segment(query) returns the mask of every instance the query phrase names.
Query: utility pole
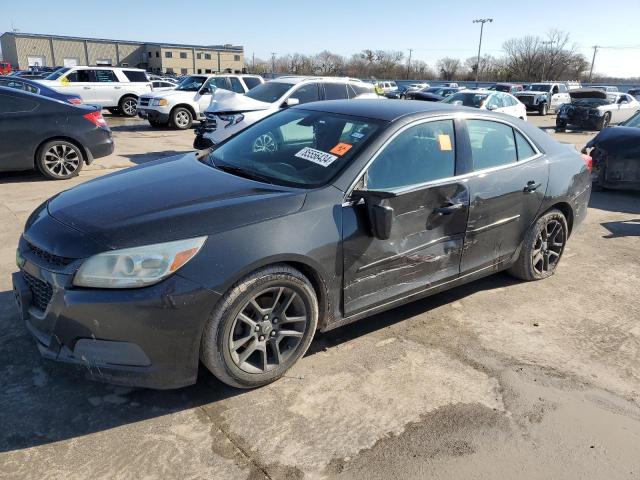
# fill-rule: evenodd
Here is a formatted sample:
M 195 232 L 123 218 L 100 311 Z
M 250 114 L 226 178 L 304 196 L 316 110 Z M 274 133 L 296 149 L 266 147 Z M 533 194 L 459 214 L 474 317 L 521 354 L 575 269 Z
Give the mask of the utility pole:
M 276 52 L 272 52 L 271 54 L 272 58 L 272 75 L 274 79 L 275 77 L 275 60 Z
M 410 73 L 411 61 L 412 53 L 413 49 L 410 48 L 408 49 L 409 53 L 407 68 L 407 79 L 409 79 Z
M 250 72 L 255 74 L 255 53 L 252 53 L 252 72 Z
M 542 65 L 541 78 L 540 80 L 541 82 L 545 80 L 544 75 L 545 66 L 546 62 L 546 52 L 543 51 L 543 61 Z M 545 41 L 541 42 L 544 47 L 545 47 L 548 45 L 552 45 L 553 43 L 553 41 Z
M 477 19 L 473 20 L 473 23 L 480 23 L 481 25 L 480 37 L 479 42 L 477 59 L 476 70 L 476 87 L 478 87 L 479 83 L 480 60 L 482 40 L 483 34 L 483 28 L 485 23 L 490 23 L 494 22 L 492 18 L 484 18 L 482 19 Z
M 596 57 L 597 50 L 600 48 L 598 45 L 593 46 L 594 51 L 590 68 L 589 78 L 588 80 L 590 84 L 592 80 L 592 78 L 593 70 Z

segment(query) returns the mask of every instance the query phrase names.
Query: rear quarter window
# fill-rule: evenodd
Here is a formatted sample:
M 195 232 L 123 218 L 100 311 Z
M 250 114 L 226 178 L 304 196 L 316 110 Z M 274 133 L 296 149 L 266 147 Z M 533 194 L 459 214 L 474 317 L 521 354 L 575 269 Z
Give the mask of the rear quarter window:
M 243 79 L 246 85 L 249 90 L 261 84 L 262 83 L 259 78 L 251 77 L 244 77 Z
M 35 101 L 30 99 L 18 97 L 11 95 L 4 94 L 0 94 L 0 114 L 5 114 L 29 112 L 35 110 L 39 104 Z

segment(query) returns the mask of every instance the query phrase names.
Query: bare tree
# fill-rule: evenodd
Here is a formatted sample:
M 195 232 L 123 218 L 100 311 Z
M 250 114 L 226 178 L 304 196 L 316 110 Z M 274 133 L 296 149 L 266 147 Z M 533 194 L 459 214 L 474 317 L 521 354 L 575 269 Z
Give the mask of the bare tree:
M 450 57 L 445 57 L 438 60 L 437 64 L 437 68 L 440 73 L 441 78 L 446 80 L 450 80 L 457 79 L 457 75 L 460 68 L 461 63 L 459 59 L 454 58 Z

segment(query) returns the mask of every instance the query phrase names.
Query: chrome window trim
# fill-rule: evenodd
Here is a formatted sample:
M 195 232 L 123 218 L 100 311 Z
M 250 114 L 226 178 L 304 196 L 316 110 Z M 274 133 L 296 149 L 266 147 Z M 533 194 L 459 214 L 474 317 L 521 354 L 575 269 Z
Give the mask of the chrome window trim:
M 463 174 L 411 185 L 401 188 L 391 189 L 388 191 L 398 194 L 402 194 L 428 187 L 448 183 L 454 181 L 464 181 L 473 177 L 483 175 L 529 162 L 537 159 L 545 155 L 532 140 L 528 135 L 507 119 L 498 118 L 487 116 L 480 114 L 470 114 L 465 112 L 464 114 L 443 114 L 432 117 L 419 119 L 409 123 L 396 132 L 384 142 L 358 174 L 352 182 L 346 192 L 344 198 L 343 206 L 349 206 L 353 204 L 349 199 L 352 192 L 355 186 L 362 178 L 370 166 L 387 146 L 399 135 L 408 129 L 420 124 L 436 121 L 449 120 L 453 121 L 460 119 L 465 121 L 472 120 L 482 120 L 491 121 L 504 124 L 509 126 L 522 135 L 536 153 L 531 157 L 506 164 L 469 172 Z M 455 145 L 457 149 L 457 137 Z

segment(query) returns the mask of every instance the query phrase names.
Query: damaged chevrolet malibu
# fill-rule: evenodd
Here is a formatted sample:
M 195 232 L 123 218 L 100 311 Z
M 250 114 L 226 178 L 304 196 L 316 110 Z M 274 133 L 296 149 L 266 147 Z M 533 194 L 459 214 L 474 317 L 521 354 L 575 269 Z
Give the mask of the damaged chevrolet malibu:
M 554 141 L 548 134 L 515 118 L 477 109 L 418 101 L 386 102 L 363 100 L 320 102 L 293 107 L 268 117 L 213 148 L 156 161 L 92 180 L 55 196 L 31 213 L 20 240 L 13 282 L 17 306 L 43 357 L 82 366 L 92 378 L 113 383 L 159 388 L 175 388 L 194 383 L 201 364 L 223 382 L 241 388 L 262 386 L 279 378 L 306 352 L 315 334 L 506 269 L 524 281 L 542 280 L 555 272 L 571 233 L 586 216 L 591 187 L 590 158 Z M 255 149 L 255 139 L 270 134 L 279 140 L 272 150 Z

